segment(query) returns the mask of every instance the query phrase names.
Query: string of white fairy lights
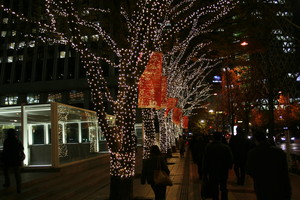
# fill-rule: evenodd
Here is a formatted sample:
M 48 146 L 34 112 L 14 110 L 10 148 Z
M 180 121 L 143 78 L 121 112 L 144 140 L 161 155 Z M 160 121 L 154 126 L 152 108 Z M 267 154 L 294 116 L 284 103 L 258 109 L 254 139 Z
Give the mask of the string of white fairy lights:
M 130 45 L 127 49 L 119 46 L 118 42 L 111 37 L 109 31 L 105 31 L 100 19 L 94 22 L 88 21 L 87 17 L 98 12 L 107 13 L 110 11 L 97 8 L 85 8 L 86 12 L 79 12 L 75 10 L 74 2 L 70 0 L 59 1 L 49 0 L 45 0 L 45 13 L 47 21 L 32 20 L 1 5 L 0 10 L 22 21 L 30 24 L 34 24 L 39 28 L 38 32 L 41 35 L 31 34 L 24 35 L 49 44 L 68 44 L 76 51 L 80 54 L 83 63 L 87 72 L 88 81 L 99 119 L 99 123 L 106 138 L 113 159 L 111 159 L 111 174 L 115 176 L 130 177 L 134 175 L 135 153 L 133 150 L 135 146 L 132 139 L 132 135 L 135 119 L 135 113 L 137 98 L 137 84 L 139 77 L 147 63 L 150 53 L 155 50 L 157 51 L 161 50 L 164 43 L 170 40 L 173 35 L 189 28 L 195 19 L 208 14 L 215 13 L 220 17 L 229 12 L 235 5 L 238 1 L 230 0 L 219 0 L 217 3 L 196 9 L 190 13 L 190 9 L 194 6 L 196 1 L 190 0 L 181 1 L 177 7 L 175 1 L 167 0 L 158 0 L 138 1 L 135 12 L 127 13 L 125 8 L 121 7 L 121 13 L 126 22 L 125 26 L 128 34 L 124 36 Z M 100 61 L 103 61 L 116 68 L 119 72 L 117 100 L 115 100 L 109 91 L 107 83 L 103 75 L 103 71 L 101 67 Z M 83 39 L 90 33 L 97 35 L 107 44 L 107 46 L 116 56 L 115 60 L 103 56 L 91 50 L 89 45 Z M 109 127 L 105 117 L 106 115 L 103 103 L 103 96 L 114 106 L 114 114 L 116 117 L 116 127 Z M 69 28 L 67 33 L 64 28 L 59 27 L 59 20 L 64 20 L 67 24 Z M 198 25 L 207 27 L 213 20 Z

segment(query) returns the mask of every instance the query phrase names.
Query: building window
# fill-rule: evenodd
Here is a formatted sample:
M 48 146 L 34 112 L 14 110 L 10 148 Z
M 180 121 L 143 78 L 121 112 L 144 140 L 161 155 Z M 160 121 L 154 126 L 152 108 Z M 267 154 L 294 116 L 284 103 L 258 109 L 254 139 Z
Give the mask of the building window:
M 18 96 L 6 96 L 4 102 L 5 105 L 17 105 Z
M 7 61 L 8 63 L 12 63 L 13 61 L 13 56 L 9 56 L 7 59 Z
M 1 37 L 6 37 L 7 32 L 5 31 L 1 31 Z
M 8 18 L 3 18 L 3 22 L 4 24 L 8 24 L 8 20 L 9 22 Z
M 25 42 L 24 41 L 19 43 L 19 48 L 24 47 L 25 46 Z
M 49 93 L 48 96 L 48 103 L 53 102 L 61 102 L 62 100 L 62 94 L 60 93 Z
M 29 43 L 29 47 L 35 47 L 35 41 L 30 41 Z
M 15 47 L 15 43 L 13 42 L 14 43 L 9 43 L 8 48 L 10 49 L 14 49 Z
M 35 104 L 39 103 L 40 97 L 40 95 L 38 94 L 28 94 L 27 97 L 27 103 L 30 104 Z
M 69 143 L 78 143 L 79 141 L 79 130 L 78 123 L 69 123 L 65 125 L 66 135 L 66 142 Z
M 61 58 L 65 58 L 66 54 L 66 52 L 64 51 L 60 51 L 60 53 L 59 57 Z
M 72 90 L 69 94 L 69 103 L 80 103 L 84 101 L 84 93 L 82 92 L 78 92 L 74 90 Z
M 82 123 L 81 126 L 81 141 L 82 143 L 86 142 L 90 142 L 89 134 L 90 130 L 89 131 L 90 125 L 89 123 Z
M 32 128 L 32 144 L 45 144 L 45 134 L 44 125 L 33 125 Z

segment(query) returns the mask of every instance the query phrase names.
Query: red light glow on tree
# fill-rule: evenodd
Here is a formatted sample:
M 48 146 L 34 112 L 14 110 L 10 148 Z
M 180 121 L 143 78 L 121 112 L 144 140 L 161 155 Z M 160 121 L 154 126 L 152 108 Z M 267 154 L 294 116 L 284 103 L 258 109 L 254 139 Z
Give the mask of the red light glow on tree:
M 172 119 L 173 123 L 179 125 L 180 125 L 182 116 L 182 112 L 183 113 L 181 109 L 176 107 L 177 108 L 173 108 Z
M 167 78 L 166 76 L 162 76 L 161 82 L 162 80 L 161 87 L 161 108 L 166 108 L 167 106 L 168 99 L 167 98 Z
M 169 112 L 174 108 L 175 108 L 178 101 L 178 98 L 168 98 L 167 101 L 167 108 L 165 113 L 165 117 L 167 117 Z
M 188 120 L 189 122 L 188 116 L 183 116 L 182 119 L 182 128 L 184 129 L 188 129 Z
M 138 87 L 139 91 L 138 102 L 138 107 L 141 108 L 157 108 L 157 109 L 161 108 L 162 100 L 162 84 L 163 80 L 162 75 L 162 62 L 163 54 L 159 52 L 153 52 L 145 69 L 145 70 L 140 78 Z

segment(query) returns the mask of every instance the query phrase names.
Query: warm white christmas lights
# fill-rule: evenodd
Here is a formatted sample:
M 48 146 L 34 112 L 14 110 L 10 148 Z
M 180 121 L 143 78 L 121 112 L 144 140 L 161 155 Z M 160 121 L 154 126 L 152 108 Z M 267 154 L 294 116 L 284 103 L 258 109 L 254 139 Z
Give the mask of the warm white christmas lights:
M 133 136 L 137 98 L 137 86 L 138 80 L 144 69 L 152 51 L 162 51 L 164 44 L 168 43 L 171 44 L 171 40 L 174 35 L 181 32 L 185 32 L 193 27 L 195 29 L 187 36 L 186 41 L 189 41 L 206 30 L 208 26 L 229 12 L 235 5 L 239 1 L 233 0 L 219 0 L 215 3 L 201 8 L 195 8 L 196 0 L 185 0 L 181 1 L 163 0 L 141 0 L 137 1 L 136 10 L 128 11 L 121 5 L 121 14 L 125 21 L 124 27 L 127 31 L 122 36 L 128 44 L 126 48 L 113 38 L 113 34 L 109 30 L 105 30 L 103 23 L 104 19 L 100 19 L 96 21 L 90 21 L 87 17 L 100 13 L 104 14 L 111 12 L 100 8 L 84 7 L 84 12 L 76 10 L 78 7 L 73 0 L 45 0 L 44 21 L 29 19 L 24 15 L 13 11 L 0 5 L 1 12 L 6 13 L 31 26 L 34 26 L 39 30 L 34 34 L 25 33 L 24 36 L 47 44 L 60 45 L 69 45 L 78 53 L 85 68 L 89 86 L 91 90 L 92 97 L 102 131 L 106 138 L 111 155 L 111 175 L 124 178 L 134 176 L 135 166 L 135 141 Z M 105 62 L 110 66 L 118 70 L 119 77 L 118 82 L 118 92 L 116 100 L 110 93 L 100 62 Z M 105 42 L 108 51 L 115 56 L 103 56 L 102 52 L 96 52 L 92 50 L 86 41 L 97 35 L 101 41 Z M 114 115 L 116 118 L 116 126 L 109 126 L 106 117 L 105 109 L 103 103 L 104 99 L 107 99 L 114 111 Z M 182 42 L 177 44 L 172 44 L 173 54 L 186 46 Z M 178 80 L 173 80 L 173 84 L 181 84 L 182 87 L 186 87 L 187 82 L 182 77 L 178 76 Z M 199 21 L 200 17 L 213 14 L 213 18 L 208 21 Z M 181 100 L 181 104 L 190 104 L 189 99 Z M 200 77 L 200 71 L 195 71 L 195 79 Z M 174 61 L 174 64 L 169 66 L 175 67 L 180 61 Z M 60 22 L 66 23 L 66 27 L 61 27 Z M 184 95 L 188 92 L 183 90 L 179 93 Z M 203 87 L 194 83 L 194 87 Z

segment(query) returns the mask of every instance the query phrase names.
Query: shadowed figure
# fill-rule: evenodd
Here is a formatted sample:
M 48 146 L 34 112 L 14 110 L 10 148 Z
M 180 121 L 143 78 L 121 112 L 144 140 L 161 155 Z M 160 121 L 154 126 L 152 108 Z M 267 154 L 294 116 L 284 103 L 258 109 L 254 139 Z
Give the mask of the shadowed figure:
M 203 182 L 205 183 L 206 181 L 210 182 L 212 193 L 213 200 L 219 200 L 219 189 L 221 192 L 221 200 L 228 200 L 227 180 L 229 171 L 232 167 L 233 159 L 232 153 L 228 145 L 221 143 L 222 137 L 222 133 L 218 132 L 213 132 L 213 141 L 207 145 L 204 153 L 203 164 Z
M 271 144 L 268 141 L 264 132 L 258 130 L 254 132 L 253 137 L 257 146 L 249 151 L 248 156 L 246 167 L 246 171 L 253 179 L 255 193 L 256 191 L 257 200 L 291 200 L 291 187 L 288 170 L 287 158 L 285 152 L 279 148 L 276 147 Z
M 20 170 L 24 156 L 23 150 L 24 150 L 22 143 L 18 140 L 16 133 L 14 129 L 9 129 L 7 132 L 7 137 L 4 142 L 3 149 L 3 157 L 4 169 L 3 167 L 4 172 L 5 184 L 4 182 L 3 187 L 10 187 L 10 180 L 9 173 L 10 169 L 12 169 L 14 173 L 16 182 L 17 190 L 18 193 L 21 193 L 21 179 Z
M 251 143 L 249 139 L 247 137 L 245 133 L 241 127 L 237 127 L 237 135 L 231 137 L 229 144 L 230 147 L 232 151 L 234 159 L 234 170 L 237 180 L 237 184 L 240 185 L 244 185 L 245 180 L 245 176 L 246 172 L 245 170 L 247 157 L 248 151 L 249 151 L 251 147 Z
M 155 200 L 165 200 L 166 198 L 166 185 L 158 185 L 154 183 L 154 170 L 156 170 L 160 169 L 164 171 L 168 174 L 170 174 L 170 172 L 167 166 L 165 159 L 162 155 L 157 145 L 151 146 L 149 159 L 144 160 L 143 165 L 141 179 L 141 184 L 145 184 L 146 182 L 151 185 L 152 190 L 153 189 L 155 196 Z

